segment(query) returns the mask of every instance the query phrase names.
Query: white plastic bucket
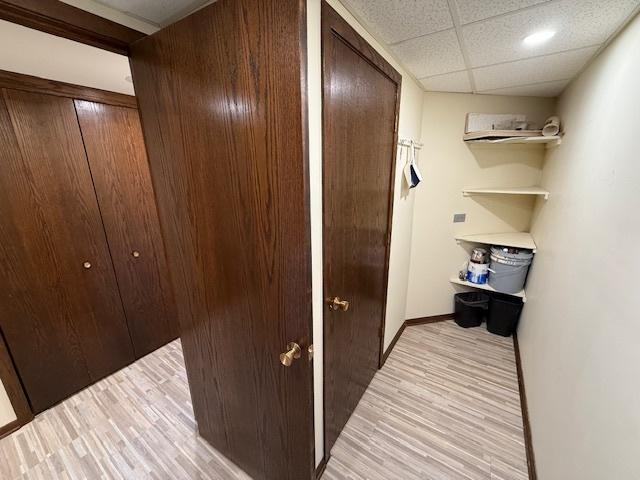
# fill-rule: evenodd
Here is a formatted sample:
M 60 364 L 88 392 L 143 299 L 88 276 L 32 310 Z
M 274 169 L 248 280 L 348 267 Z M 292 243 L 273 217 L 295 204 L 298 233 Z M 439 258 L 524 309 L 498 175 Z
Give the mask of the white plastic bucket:
M 489 273 L 489 264 L 485 264 L 477 263 L 469 261 L 468 265 L 466 279 L 470 282 L 476 284 L 486 284 L 488 279 Z

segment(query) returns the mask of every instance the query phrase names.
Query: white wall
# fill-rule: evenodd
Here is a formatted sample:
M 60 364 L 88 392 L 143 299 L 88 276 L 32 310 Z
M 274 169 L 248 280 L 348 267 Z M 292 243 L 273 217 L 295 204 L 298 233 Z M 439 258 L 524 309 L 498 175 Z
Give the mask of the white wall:
M 0 379 L 0 428 L 16 420 L 16 416 L 3 384 Z
M 560 97 L 559 110 L 566 133 L 563 143 L 548 155 L 542 183 L 551 193 L 550 201 L 540 204 L 533 223 L 533 231 L 539 248 L 528 283 L 528 300 L 519 328 L 519 337 L 538 474 L 541 480 L 594 480 L 611 479 L 628 480 L 640 478 L 640 297 L 636 278 L 640 269 L 640 147 L 638 141 L 640 129 L 640 16 L 632 23 Z
M 132 95 L 134 94 L 133 85 L 124 78 L 131 75 L 127 57 L 8 22 L 0 20 L 0 69 L 25 74 Z
M 323 373 L 322 340 L 323 336 L 322 261 L 322 158 L 321 131 L 322 120 L 321 87 L 321 61 L 320 0 L 307 0 L 308 31 L 309 145 L 310 168 L 312 268 L 313 297 L 314 371 L 314 390 L 316 463 L 320 462 L 323 456 Z M 413 195 L 402 196 L 401 176 L 397 174 L 396 178 L 389 274 L 388 298 L 385 335 L 385 348 L 405 320 L 405 304 L 412 221 Z M 391 64 L 403 75 L 399 127 L 399 136 L 419 140 L 421 129 L 422 89 L 381 45 L 358 22 L 338 0 L 329 0 L 330 5 Z M 397 172 L 401 171 L 402 165 L 397 164 Z
M 415 197 L 406 318 L 416 318 L 451 313 L 453 309 L 453 294 L 465 288 L 450 283 L 449 278 L 461 269 L 468 256 L 469 245 L 458 245 L 454 239 L 456 235 L 497 232 L 525 231 L 529 229 L 534 199 L 525 196 L 518 198 L 511 196 L 486 196 L 462 197 L 462 187 L 527 186 L 538 184 L 544 157 L 544 146 L 470 146 L 462 141 L 466 113 L 524 113 L 531 120 L 540 124 L 554 112 L 555 100 L 547 98 L 480 95 L 449 93 L 424 93 L 422 140 L 425 146 L 420 155 L 419 165 L 425 180 L 415 188 Z M 467 213 L 466 222 L 453 224 L 454 213 Z
M 314 362 L 313 368 L 314 384 L 314 413 L 315 459 L 317 465 L 322 461 L 324 454 L 324 416 L 323 393 L 323 314 L 324 310 L 323 295 L 322 232 L 322 93 L 321 70 L 321 0 L 307 0 L 307 53 L 308 83 L 309 161 L 310 195 L 310 216 L 312 263 L 312 303 Z
M 406 319 L 406 306 L 408 287 L 415 194 L 414 190 L 409 191 L 407 184 L 403 179 L 404 157 L 402 162 L 398 157 L 396 163 L 396 170 L 390 256 L 389 265 L 389 278 L 387 300 L 387 308 L 385 320 L 384 349 L 388 348 L 395 335 Z M 401 101 L 400 105 L 399 138 L 421 141 L 422 109 L 422 102 L 423 90 L 396 65 L 397 70 L 403 73 L 403 79 Z

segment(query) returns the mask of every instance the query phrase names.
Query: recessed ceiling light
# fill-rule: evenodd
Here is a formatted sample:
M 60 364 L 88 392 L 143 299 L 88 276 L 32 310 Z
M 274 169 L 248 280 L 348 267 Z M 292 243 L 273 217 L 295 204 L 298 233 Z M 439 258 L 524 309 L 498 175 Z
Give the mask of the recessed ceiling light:
M 551 39 L 555 35 L 555 31 L 547 30 L 536 32 L 524 38 L 523 43 L 528 46 L 536 46 L 541 44 Z
M 130 83 L 133 83 L 132 76 L 126 76 L 125 78 L 125 82 L 126 81 Z

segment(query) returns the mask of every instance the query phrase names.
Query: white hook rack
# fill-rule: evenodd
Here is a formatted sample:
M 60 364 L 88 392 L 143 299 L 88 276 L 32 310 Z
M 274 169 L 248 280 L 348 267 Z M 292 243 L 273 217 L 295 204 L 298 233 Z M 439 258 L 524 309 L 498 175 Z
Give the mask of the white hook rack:
M 416 142 L 409 139 L 400 139 L 399 138 L 398 143 L 399 146 L 410 147 L 412 146 L 417 149 L 422 149 L 423 145 L 422 143 Z

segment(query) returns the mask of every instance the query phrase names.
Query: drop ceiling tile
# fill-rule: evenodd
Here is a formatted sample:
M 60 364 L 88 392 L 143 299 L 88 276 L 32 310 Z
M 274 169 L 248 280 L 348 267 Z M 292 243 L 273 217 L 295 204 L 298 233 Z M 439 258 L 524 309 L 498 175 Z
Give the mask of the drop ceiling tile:
M 405 67 L 409 69 L 417 78 L 421 78 L 465 69 L 464 61 L 455 30 L 450 30 L 440 32 L 410 40 L 391 47 Z
M 477 90 L 487 90 L 560 80 L 573 78 L 597 51 L 599 47 L 587 47 L 587 48 L 507 63 L 472 69 Z
M 455 0 L 458 12 L 460 23 L 465 24 L 485 19 L 531 6 L 549 1 L 550 0 L 503 0 L 499 1 L 493 0 Z
M 460 71 L 426 78 L 419 80 L 427 91 L 451 92 L 470 93 L 472 90 L 469 78 L 469 75 L 467 71 Z
M 472 67 L 476 67 L 510 61 L 572 49 L 602 44 L 624 21 L 638 5 L 638 0 L 563 0 L 542 4 L 534 8 L 490 19 L 462 27 L 462 38 Z M 525 46 L 522 41 L 527 36 L 540 30 L 554 30 L 556 35 L 544 44 L 534 47 Z
M 550 97 L 558 97 L 569 83 L 571 80 L 561 80 L 559 81 L 548 82 L 523 86 L 491 90 L 488 90 L 477 92 L 483 94 L 502 95 L 513 96 L 527 96 Z
M 453 27 L 453 23 L 449 9 L 447 0 L 342 0 L 348 7 L 387 43 L 391 44 L 412 38 L 447 29 Z
M 169 20 L 173 19 L 189 12 L 206 3 L 206 0 L 98 0 L 98 2 L 127 14 L 146 20 L 159 25 L 163 25 Z

